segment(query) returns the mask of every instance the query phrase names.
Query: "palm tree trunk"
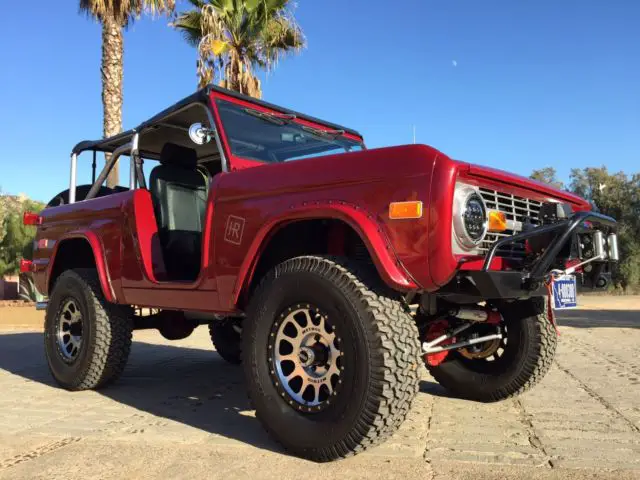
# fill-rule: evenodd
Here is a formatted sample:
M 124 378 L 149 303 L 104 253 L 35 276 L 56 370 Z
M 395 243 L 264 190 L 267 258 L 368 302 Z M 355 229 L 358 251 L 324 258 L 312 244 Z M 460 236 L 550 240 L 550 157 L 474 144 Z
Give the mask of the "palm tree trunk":
M 120 24 L 107 16 L 102 22 L 102 59 L 101 72 L 102 80 L 103 124 L 103 131 L 105 138 L 122 132 L 123 74 L 123 30 Z M 107 178 L 107 187 L 113 187 L 119 184 L 118 165 L 116 164 Z M 105 153 L 105 161 L 110 157 Z

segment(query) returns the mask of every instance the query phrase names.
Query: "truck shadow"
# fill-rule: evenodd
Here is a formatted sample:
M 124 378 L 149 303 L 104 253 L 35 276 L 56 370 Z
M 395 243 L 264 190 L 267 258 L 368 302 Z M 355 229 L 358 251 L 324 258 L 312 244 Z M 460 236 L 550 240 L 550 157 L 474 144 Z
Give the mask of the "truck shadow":
M 99 394 L 135 409 L 122 415 L 123 423 L 114 427 L 113 433 L 117 435 L 125 433 L 127 429 L 148 430 L 161 433 L 163 428 L 170 428 L 171 422 L 178 422 L 206 432 L 267 450 L 285 453 L 265 432 L 255 417 L 248 400 L 241 367 L 228 365 L 212 350 L 144 343 L 135 341 L 133 346 L 128 366 L 118 382 L 98 391 Z M 29 380 L 59 389 L 49 373 L 43 351 L 42 333 L 17 333 L 0 335 L 0 368 Z M 146 415 L 135 415 L 136 411 L 149 413 L 157 418 L 151 418 Z M 86 395 L 82 391 L 67 395 Z M 104 423 L 95 427 L 104 430 Z
M 598 328 L 602 327 L 615 328 L 640 328 L 640 310 L 564 310 L 556 313 L 557 322 L 559 326 L 582 328 Z
M 431 380 L 421 380 L 420 382 L 419 389 L 420 393 L 424 393 L 433 396 L 448 398 L 457 398 L 454 394 L 448 391 L 435 381 Z

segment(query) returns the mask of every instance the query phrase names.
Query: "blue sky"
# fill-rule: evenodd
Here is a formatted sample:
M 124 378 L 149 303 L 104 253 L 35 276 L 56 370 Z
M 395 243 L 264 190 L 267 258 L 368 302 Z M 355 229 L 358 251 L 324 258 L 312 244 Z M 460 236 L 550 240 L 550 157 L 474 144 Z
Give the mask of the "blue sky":
M 296 15 L 308 38 L 308 50 L 284 60 L 264 80 L 264 99 L 352 127 L 363 133 L 370 148 L 412 142 L 412 125 L 416 125 L 417 142 L 429 144 L 456 158 L 526 174 L 534 168 L 553 165 L 564 180 L 572 167 L 607 165 L 611 171 L 640 172 L 640 1 L 550 0 L 529 1 L 491 0 L 324 0 L 298 0 Z M 77 1 L 32 0 L 27 27 L 6 12 L 0 30 L 0 188 L 7 193 L 23 193 L 44 201 L 68 186 L 68 155 L 75 142 L 101 137 L 102 119 L 100 91 L 100 26 L 77 13 Z M 163 19 L 142 19 L 125 33 L 124 126 L 128 129 L 195 90 L 195 53 Z M 88 180 L 88 169 L 83 167 L 78 174 Z M 22 11 L 14 0 L 15 12 Z

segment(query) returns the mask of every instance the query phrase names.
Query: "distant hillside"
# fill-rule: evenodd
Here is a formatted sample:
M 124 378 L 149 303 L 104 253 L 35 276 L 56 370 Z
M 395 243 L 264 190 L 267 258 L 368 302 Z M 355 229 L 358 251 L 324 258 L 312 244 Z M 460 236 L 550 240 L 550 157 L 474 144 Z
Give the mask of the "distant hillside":
M 16 195 L 0 194 L 0 212 L 7 208 L 9 209 L 22 206 L 21 205 L 29 198 L 23 194 Z

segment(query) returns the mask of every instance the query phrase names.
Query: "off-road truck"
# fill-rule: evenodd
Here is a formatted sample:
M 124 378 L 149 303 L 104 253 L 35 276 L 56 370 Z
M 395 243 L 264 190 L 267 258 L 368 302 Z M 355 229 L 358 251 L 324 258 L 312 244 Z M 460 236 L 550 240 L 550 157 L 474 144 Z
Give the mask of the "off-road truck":
M 101 388 L 114 381 L 125 369 L 135 328 L 156 328 L 168 339 L 186 338 L 199 324 L 208 324 L 213 344 L 225 360 L 243 365 L 250 399 L 263 426 L 292 453 L 323 462 L 356 453 L 389 437 L 402 423 L 417 392 L 422 363 L 451 394 L 478 401 L 498 401 L 525 391 L 539 381 L 551 366 L 557 340 L 552 308 L 574 304 L 577 286 L 600 289 L 607 285 L 610 265 L 618 256 L 614 220 L 592 211 L 589 203 L 575 195 L 508 173 L 458 161 L 427 145 L 410 145 L 367 150 L 359 132 L 213 86 L 196 92 L 131 130 L 107 139 L 80 142 L 71 150 L 70 187 L 54 197 L 40 214 L 26 214 L 25 223 L 37 226 L 33 260 L 23 260 L 22 268 L 33 272 L 39 289 L 47 296 L 44 344 L 49 368 L 57 383 L 70 390 Z M 117 160 L 129 166 L 128 187 L 102 186 Z M 79 156 L 90 151 L 94 160 L 80 166 L 92 175 L 91 183 L 77 184 Z M 107 153 L 104 169 L 96 172 L 96 153 Z

